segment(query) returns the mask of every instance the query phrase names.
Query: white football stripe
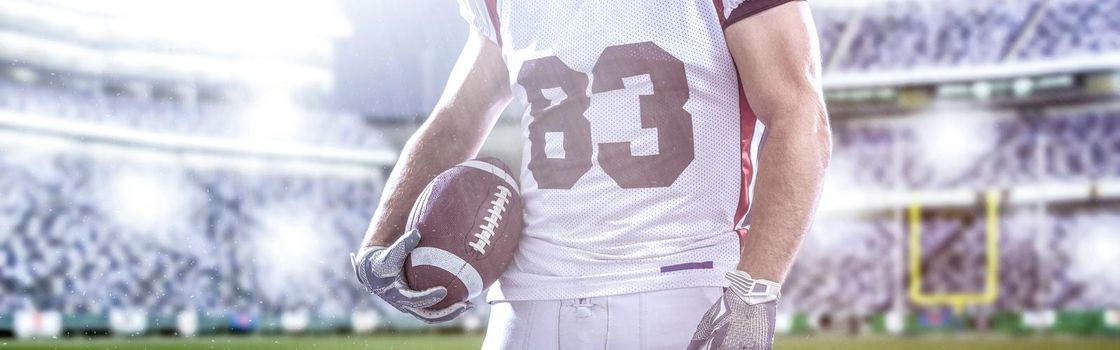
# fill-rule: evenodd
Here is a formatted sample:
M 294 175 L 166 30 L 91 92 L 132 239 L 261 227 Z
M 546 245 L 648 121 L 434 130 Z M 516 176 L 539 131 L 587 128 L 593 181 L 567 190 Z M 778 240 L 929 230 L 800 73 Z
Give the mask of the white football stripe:
M 461 280 L 468 290 L 468 299 L 479 296 L 483 289 L 483 281 L 476 269 L 461 258 L 445 250 L 429 247 L 417 247 L 411 253 L 411 264 L 413 267 L 420 266 L 432 266 L 449 272 Z
M 405 233 L 414 229 L 420 218 L 422 210 L 427 204 L 427 201 L 433 189 L 435 182 L 433 181 L 427 185 L 421 194 L 419 195 L 410 212 L 408 221 L 406 222 Z
M 464 166 L 474 168 L 494 174 L 504 180 L 512 189 L 518 193 L 520 192 L 517 182 L 513 179 L 511 175 L 499 167 L 483 161 L 475 160 L 470 160 L 459 164 L 459 166 Z

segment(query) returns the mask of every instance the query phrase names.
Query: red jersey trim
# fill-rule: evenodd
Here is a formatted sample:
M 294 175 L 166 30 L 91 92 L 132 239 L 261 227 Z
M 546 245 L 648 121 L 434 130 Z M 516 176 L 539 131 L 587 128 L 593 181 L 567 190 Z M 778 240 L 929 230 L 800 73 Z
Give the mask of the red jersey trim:
M 722 29 L 724 23 L 726 20 L 724 16 L 724 5 L 722 0 L 713 0 L 714 7 L 717 14 L 717 18 L 719 19 Z
M 750 207 L 750 185 L 753 179 L 753 164 L 751 156 L 751 148 L 756 125 L 756 116 L 751 108 L 740 80 L 739 85 L 740 117 L 740 134 L 741 152 L 740 156 L 741 162 L 741 189 L 740 198 L 734 219 L 735 221 L 734 225 L 738 225 L 742 222 L 749 211 Z
M 740 175 L 741 185 L 740 196 L 735 214 L 733 218 L 733 225 L 738 226 L 743 221 L 750 209 L 750 185 L 753 179 L 753 165 L 751 155 L 751 146 L 755 129 L 756 115 L 750 107 L 749 101 L 746 97 L 741 78 L 736 67 L 736 75 L 738 86 L 740 116 L 740 155 L 741 171 Z M 723 0 L 713 0 L 713 4 L 722 27 L 725 22 Z M 740 236 L 746 235 L 746 229 L 738 230 Z M 750 224 L 745 222 L 745 226 Z
M 490 20 L 493 27 L 496 41 L 499 46 L 502 46 L 502 41 L 500 29 L 500 25 L 499 18 L 497 10 L 497 0 L 487 0 L 485 1 Z

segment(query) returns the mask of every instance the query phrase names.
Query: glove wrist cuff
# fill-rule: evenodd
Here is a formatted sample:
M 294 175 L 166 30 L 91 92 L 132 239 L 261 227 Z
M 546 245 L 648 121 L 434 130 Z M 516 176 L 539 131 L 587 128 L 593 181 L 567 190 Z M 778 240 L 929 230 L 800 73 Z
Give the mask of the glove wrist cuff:
M 368 260 L 370 255 L 378 251 L 386 249 L 386 247 L 382 246 L 366 246 L 361 248 L 356 254 L 358 262 L 363 262 Z
M 384 247 L 374 246 L 367 246 L 360 249 L 357 254 L 351 253 L 351 264 L 359 283 L 363 285 L 368 290 L 373 292 L 375 287 L 368 285 L 370 280 L 369 275 L 370 273 L 368 263 L 372 256 L 381 250 L 385 249 Z
M 736 270 L 726 274 L 727 279 L 731 282 L 729 288 L 737 295 L 749 305 L 755 305 L 777 301 L 780 297 L 780 290 L 781 284 L 772 281 L 752 278 L 748 272 Z

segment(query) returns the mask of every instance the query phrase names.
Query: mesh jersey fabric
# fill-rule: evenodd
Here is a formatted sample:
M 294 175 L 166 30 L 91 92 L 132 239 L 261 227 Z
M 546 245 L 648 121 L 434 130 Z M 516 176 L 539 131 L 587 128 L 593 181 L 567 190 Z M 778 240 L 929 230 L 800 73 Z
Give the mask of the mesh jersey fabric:
M 716 4 L 713 0 L 530 1 L 461 0 L 461 13 L 474 28 L 501 46 L 513 93 L 527 107 L 521 127 L 525 141 L 520 181 L 525 205 L 525 230 L 512 265 L 491 289 L 489 300 L 549 300 L 612 295 L 686 287 L 727 286 L 723 274 L 736 266 L 741 246 L 735 229 L 746 208 L 745 188 L 750 180 L 749 147 L 755 120 L 741 94 L 738 77 L 724 37 L 720 11 L 736 5 L 733 0 Z

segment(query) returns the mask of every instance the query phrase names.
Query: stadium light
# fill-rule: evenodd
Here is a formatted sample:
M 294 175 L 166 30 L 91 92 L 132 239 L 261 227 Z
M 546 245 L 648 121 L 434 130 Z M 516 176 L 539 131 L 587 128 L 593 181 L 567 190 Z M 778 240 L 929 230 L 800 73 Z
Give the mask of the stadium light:
M 123 0 L 103 0 L 97 1 L 75 0 L 43 0 L 56 6 L 112 18 L 117 24 L 125 20 L 147 21 L 154 28 L 176 32 L 186 38 L 197 38 L 201 35 L 249 31 L 281 38 L 296 33 L 329 36 L 347 35 L 352 30 L 344 19 L 340 1 L 302 0 L 275 1 L 267 0 L 244 0 L 234 1 L 212 0 L 173 1 Z M 156 38 L 162 33 L 145 34 Z
M 73 33 L 45 36 L 32 32 L 0 32 L 0 46 L 12 47 L 8 55 L 15 55 L 16 61 L 38 62 L 46 67 L 95 74 L 110 73 L 207 82 L 246 82 L 265 76 L 285 81 L 290 85 L 303 85 L 317 89 L 329 89 L 333 76 L 329 67 L 334 51 L 334 39 L 351 35 L 353 30 L 342 9 L 341 0 L 288 0 L 284 1 L 252 0 L 225 1 L 220 0 L 167 1 L 125 0 L 43 0 L 20 5 L 25 16 L 51 26 L 73 28 Z
M 974 83 L 972 87 L 972 91 L 976 99 L 982 101 L 986 101 L 990 99 L 993 93 L 993 89 L 992 84 L 986 81 L 979 81 Z
M 829 166 L 823 186 L 817 212 L 818 220 L 824 215 L 828 215 L 863 204 L 867 200 L 866 195 L 867 191 L 855 191 L 858 186 L 853 177 L 855 170 L 852 159 L 836 151 Z
M 276 243 L 275 245 L 277 253 L 283 253 L 283 259 L 289 259 L 287 263 L 282 263 L 281 266 L 290 268 L 295 267 L 306 266 L 308 260 L 316 258 L 315 252 L 317 251 L 318 243 L 314 238 L 313 233 L 309 226 L 298 223 L 290 223 L 280 227 L 274 232 Z
M 113 215 L 118 222 L 136 229 L 158 234 L 164 234 L 170 232 L 167 228 L 183 221 L 186 217 L 186 209 L 193 207 L 186 203 L 188 199 L 181 189 L 185 187 L 178 178 L 165 174 L 152 174 L 135 171 L 125 171 L 113 178 L 109 196 Z
M 1034 82 L 1029 78 L 1023 77 L 1015 80 L 1013 84 L 1013 89 L 1015 96 L 1020 98 L 1030 96 L 1033 90 L 1034 86 Z
M 263 224 L 257 229 L 255 241 L 260 271 L 265 277 L 260 280 L 270 284 L 266 290 L 275 291 L 277 296 L 282 295 L 284 291 L 296 288 L 302 283 L 310 282 L 319 277 L 318 271 L 325 263 L 324 255 L 325 241 L 323 234 L 331 230 L 321 227 L 322 219 L 317 220 L 311 216 L 305 208 L 291 204 L 271 206 L 254 215 Z
M 260 93 L 252 107 L 245 114 L 242 127 L 242 134 L 244 138 L 259 141 L 273 141 L 288 142 L 295 141 L 305 132 L 305 113 L 292 101 L 292 97 L 283 90 L 268 90 Z
M 13 79 L 22 83 L 35 83 L 38 79 L 38 73 L 30 68 L 17 66 L 10 69 L 10 75 Z
M 959 176 L 971 164 L 987 150 L 991 149 L 995 137 L 994 133 L 993 116 L 987 116 L 966 108 L 948 107 L 934 107 L 914 125 L 913 131 L 919 140 L 918 145 L 923 163 L 929 165 L 939 180 Z
M 805 246 L 814 251 L 836 253 L 840 251 L 846 251 L 852 242 L 859 241 L 864 233 L 860 230 L 842 229 L 835 228 L 847 228 L 860 227 L 860 224 L 853 217 L 840 217 L 832 216 L 816 220 L 811 231 L 805 239 Z
M 1071 270 L 1078 276 L 1086 280 L 1098 280 L 1104 277 L 1110 277 L 1105 279 L 1120 284 L 1120 280 L 1111 277 L 1115 276 L 1114 267 L 1120 265 L 1120 232 L 1117 228 L 1117 220 L 1096 216 L 1089 220 L 1084 220 L 1074 227 L 1073 231 L 1075 235 L 1073 239 L 1077 240 L 1070 255 L 1072 259 Z M 1078 237 L 1076 232 L 1083 232 L 1083 236 Z
M 103 151 L 112 149 L 119 150 L 113 156 L 127 156 L 144 151 L 171 153 L 182 156 L 186 160 L 207 158 L 240 168 L 254 159 L 284 159 L 305 161 L 307 165 L 294 168 L 304 170 L 317 169 L 321 172 L 345 166 L 359 167 L 381 166 L 394 163 L 397 154 L 386 147 L 372 150 L 352 150 L 334 147 L 319 147 L 274 143 L 255 142 L 144 131 L 73 121 L 42 114 L 20 112 L 16 113 L 0 110 L 0 143 L 11 143 L 41 152 L 59 150 L 81 149 L 89 150 L 93 144 Z M 368 170 L 361 171 L 369 175 Z

